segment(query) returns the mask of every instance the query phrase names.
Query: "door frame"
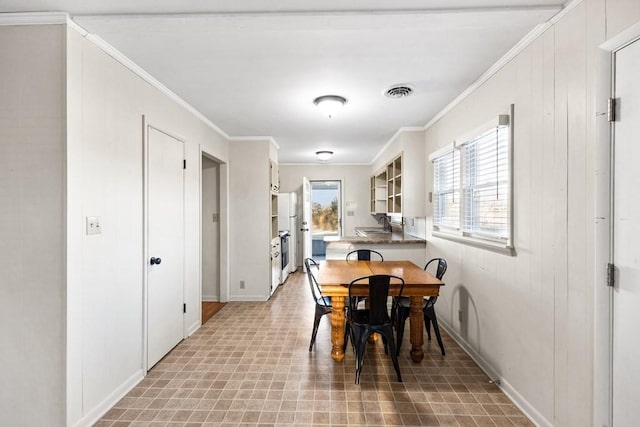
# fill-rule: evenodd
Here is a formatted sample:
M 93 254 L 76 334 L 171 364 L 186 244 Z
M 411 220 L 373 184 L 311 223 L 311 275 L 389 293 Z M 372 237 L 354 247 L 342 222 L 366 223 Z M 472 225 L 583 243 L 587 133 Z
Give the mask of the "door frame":
M 338 217 L 339 223 L 338 225 L 339 237 L 342 237 L 344 234 L 344 220 L 343 216 L 344 208 L 344 183 L 343 179 L 309 179 L 310 185 L 311 186 L 310 199 L 311 207 L 313 207 L 313 182 L 339 182 L 339 188 L 338 213 Z M 313 224 L 313 210 L 311 210 L 311 219 Z
M 612 352 L 613 334 L 613 288 L 606 286 L 607 263 L 612 262 L 613 234 L 613 194 L 614 190 L 613 173 L 613 163 L 614 125 L 607 121 L 607 107 L 608 99 L 614 96 L 615 70 L 615 53 L 640 38 L 640 21 L 599 46 L 599 56 L 597 62 L 597 72 L 595 92 L 596 109 L 595 132 L 596 136 L 595 153 L 595 166 L 596 170 L 595 185 L 595 240 L 594 325 L 593 346 L 594 350 L 593 369 L 593 425 L 613 427 L 613 356 Z
M 199 249 L 199 279 L 200 311 L 202 304 L 202 255 L 202 240 L 203 236 L 202 223 L 202 193 L 203 189 L 202 180 L 202 156 L 218 163 L 219 167 L 218 193 L 219 199 L 219 280 L 219 301 L 225 303 L 229 301 L 229 259 L 228 255 L 229 251 L 228 226 L 228 164 L 221 160 L 211 153 L 202 145 L 199 146 Z
M 149 127 L 153 128 L 183 143 L 183 159 L 185 154 L 184 150 L 186 146 L 186 138 L 174 133 L 168 132 L 160 127 L 156 126 L 154 122 L 150 121 L 146 115 L 142 115 L 143 157 L 143 216 L 142 220 L 143 224 L 143 252 L 142 265 L 143 281 L 142 334 L 142 366 L 145 376 L 150 367 L 148 365 L 148 274 L 147 261 L 149 258 L 149 249 L 148 245 L 149 235 L 149 180 L 148 176 L 149 168 Z M 183 276 L 182 280 L 183 294 L 183 299 L 185 292 L 185 270 L 183 267 Z M 183 200 L 183 218 L 186 218 L 185 214 L 184 197 Z M 185 253 L 184 248 L 185 244 L 183 231 L 183 258 Z M 183 339 L 185 338 L 184 329 L 184 315 L 183 318 Z M 184 175 L 183 177 L 183 192 L 184 190 Z

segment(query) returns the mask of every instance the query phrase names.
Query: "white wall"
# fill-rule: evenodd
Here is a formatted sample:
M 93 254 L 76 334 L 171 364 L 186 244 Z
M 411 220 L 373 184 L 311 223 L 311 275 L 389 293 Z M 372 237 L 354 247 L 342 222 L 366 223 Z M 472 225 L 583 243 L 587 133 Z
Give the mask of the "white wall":
M 355 227 L 362 226 L 376 226 L 377 224 L 374 218 L 370 213 L 370 203 L 369 181 L 371 172 L 369 165 L 335 165 L 325 164 L 294 165 L 280 164 L 280 192 L 298 192 L 298 217 L 301 217 L 302 179 L 305 176 L 311 180 L 342 180 L 343 186 L 343 204 L 342 208 L 343 216 L 343 235 L 350 236 L 355 236 Z M 353 208 L 348 209 L 353 211 L 354 216 L 347 216 L 346 202 L 354 202 Z M 302 250 L 300 249 L 297 255 L 297 265 L 302 265 Z M 298 249 L 302 247 L 301 236 L 298 232 Z
M 64 30 L 61 26 L 15 27 L 0 27 L 0 234 L 2 242 L 0 249 L 0 358 L 0 424 L 9 426 L 30 425 L 60 425 L 64 424 L 65 322 L 65 261 L 64 244 L 65 220 L 64 189 L 65 185 L 64 126 Z
M 203 156 L 202 159 L 202 293 L 203 301 L 220 301 L 219 282 L 219 218 L 217 222 L 213 222 L 213 214 L 219 214 L 219 197 L 218 193 L 219 177 L 219 168 L 218 163 Z
M 272 143 L 267 140 L 257 140 L 255 141 L 234 141 L 229 144 L 230 162 L 229 183 L 231 198 L 229 207 L 231 239 L 229 243 L 231 257 L 229 278 L 229 301 L 266 301 L 270 295 L 270 229 L 271 223 L 270 210 L 270 159 L 273 155 Z M 245 281 L 245 288 L 240 290 L 240 281 Z
M 595 105 L 597 45 L 640 18 L 640 8 L 635 1 L 611 2 L 588 0 L 580 3 L 494 76 L 428 129 L 426 134 L 427 154 L 451 141 L 464 132 L 505 111 L 511 103 L 515 104 L 514 170 L 515 224 L 515 244 L 517 256 L 511 257 L 441 239 L 428 235 L 427 257 L 442 256 L 450 262 L 444 286 L 436 307 L 441 320 L 493 376 L 500 378 L 507 392 L 541 425 L 574 426 L 592 425 L 593 361 L 593 317 L 595 270 L 594 241 L 595 124 L 596 112 L 604 109 Z M 432 166 L 427 163 L 426 184 L 427 192 L 432 186 Z M 463 311 L 462 321 L 458 321 L 458 309 Z

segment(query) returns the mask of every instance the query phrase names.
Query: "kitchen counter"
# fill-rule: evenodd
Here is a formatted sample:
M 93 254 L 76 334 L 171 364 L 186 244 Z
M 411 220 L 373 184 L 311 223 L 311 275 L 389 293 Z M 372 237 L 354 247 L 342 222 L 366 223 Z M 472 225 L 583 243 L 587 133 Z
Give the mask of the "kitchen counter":
M 355 227 L 356 233 L 366 235 L 348 236 L 344 236 L 340 237 L 334 236 L 325 237 L 324 239 L 327 244 L 335 242 L 336 243 L 363 244 L 421 244 L 426 245 L 426 240 L 424 239 L 408 235 L 398 231 L 384 233 L 382 228 L 366 227 Z

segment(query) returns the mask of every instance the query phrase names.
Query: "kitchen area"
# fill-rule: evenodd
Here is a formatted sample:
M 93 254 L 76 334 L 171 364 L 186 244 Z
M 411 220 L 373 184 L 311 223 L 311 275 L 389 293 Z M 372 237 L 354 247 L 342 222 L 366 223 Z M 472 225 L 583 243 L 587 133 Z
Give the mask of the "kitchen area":
M 423 131 L 406 131 L 398 134 L 382 155 L 372 165 L 342 165 L 330 164 L 308 165 L 279 164 L 279 188 L 285 193 L 293 193 L 297 195 L 296 219 L 302 216 L 302 181 L 304 176 L 311 181 L 339 180 L 341 184 L 340 234 L 322 237 L 326 259 L 343 259 L 350 250 L 365 248 L 374 249 L 384 254 L 385 260 L 396 260 L 407 259 L 422 267 L 426 260 L 427 197 L 424 184 L 426 178 L 422 162 L 424 157 Z M 279 214 L 285 208 L 281 204 L 278 208 L 279 216 L 279 231 L 288 231 L 288 268 L 281 271 L 282 283 L 290 273 L 303 263 L 303 245 L 300 221 L 294 226 L 285 215 Z

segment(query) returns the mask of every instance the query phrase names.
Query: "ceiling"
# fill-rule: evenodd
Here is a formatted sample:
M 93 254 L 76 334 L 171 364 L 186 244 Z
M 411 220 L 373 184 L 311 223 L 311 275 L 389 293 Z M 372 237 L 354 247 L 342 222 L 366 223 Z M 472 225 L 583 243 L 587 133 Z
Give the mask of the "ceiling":
M 329 163 L 370 163 L 394 134 L 402 127 L 422 127 L 477 79 L 530 31 L 559 12 L 566 0 L 224 0 L 108 0 L 0 0 L 0 12 L 65 11 L 84 29 L 102 38 L 199 111 L 231 137 L 270 136 L 281 146 L 278 155 L 280 163 L 316 163 L 314 152 L 323 148 L 336 152 Z M 344 109 L 332 118 L 324 117 L 313 103 L 314 98 L 327 94 L 342 95 L 348 100 Z M 388 88 L 398 83 L 411 85 L 415 92 L 409 97 L 394 99 L 383 96 Z

